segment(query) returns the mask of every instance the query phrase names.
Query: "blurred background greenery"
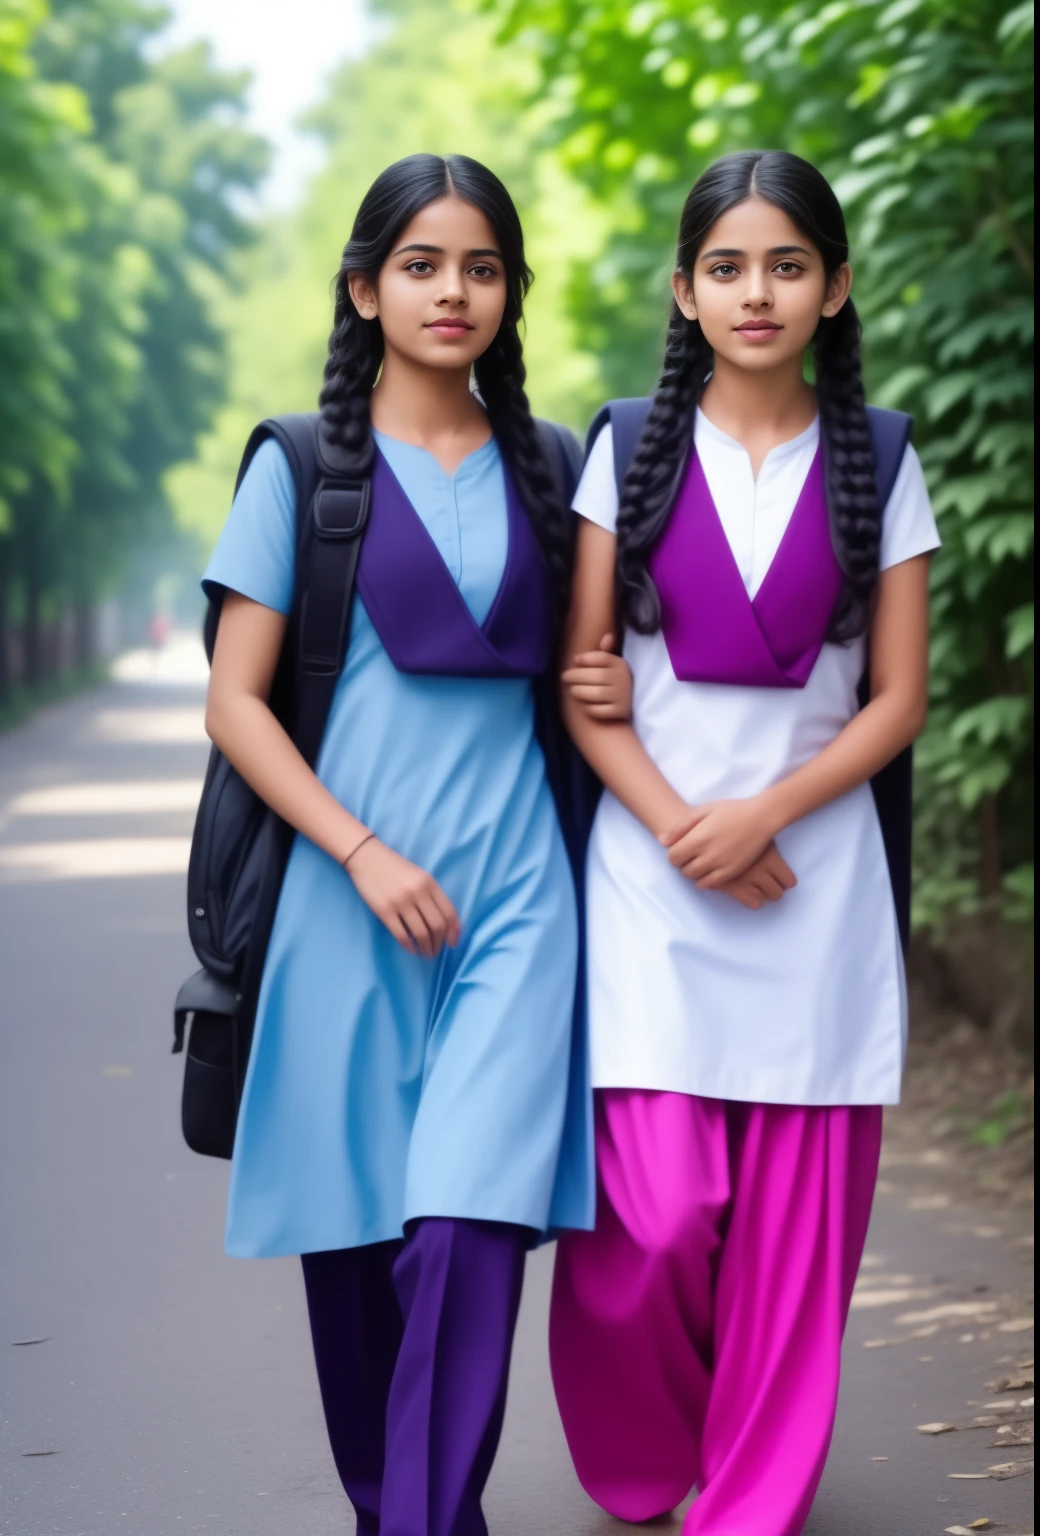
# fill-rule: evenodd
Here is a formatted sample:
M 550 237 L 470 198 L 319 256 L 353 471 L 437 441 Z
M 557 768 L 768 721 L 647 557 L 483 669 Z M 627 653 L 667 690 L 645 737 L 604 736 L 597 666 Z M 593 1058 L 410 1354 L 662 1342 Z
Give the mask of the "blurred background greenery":
M 161 610 L 195 618 L 197 572 L 227 510 L 239 454 L 251 425 L 270 412 L 314 407 L 329 324 L 329 284 L 361 193 L 385 163 L 417 149 L 473 153 L 503 175 L 521 207 L 537 278 L 527 315 L 530 386 L 535 408 L 582 430 L 603 398 L 649 390 L 659 357 L 677 212 L 692 180 L 718 154 L 740 146 L 786 146 L 814 160 L 833 180 L 849 214 L 872 400 L 912 411 L 945 543 L 934 569 L 933 705 L 919 753 L 916 922 L 955 956 L 966 932 L 1008 935 L 1032 920 L 1033 899 L 1032 4 L 979 0 L 726 0 L 726 4 L 644 0 L 368 0 L 362 44 L 331 75 L 304 118 L 322 153 L 286 204 L 272 210 L 261 194 L 271 150 L 247 117 L 248 76 L 220 65 L 209 43 L 164 43 L 168 9 L 149 0 L 0 0 L 0 703 L 91 666 L 96 653 Z M 327 44 L 284 7 L 285 52 Z

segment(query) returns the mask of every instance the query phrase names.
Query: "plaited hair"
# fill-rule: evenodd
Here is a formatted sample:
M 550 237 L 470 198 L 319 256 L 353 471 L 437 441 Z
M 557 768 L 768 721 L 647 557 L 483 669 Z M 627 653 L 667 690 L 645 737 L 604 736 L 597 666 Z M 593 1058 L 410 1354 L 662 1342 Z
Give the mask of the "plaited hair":
M 827 497 L 833 546 L 845 579 L 827 638 L 844 643 L 864 631 L 868 622 L 879 566 L 880 516 L 861 370 L 859 319 L 848 299 L 834 318 L 821 318 L 812 343 L 826 468 Z M 653 403 L 626 475 L 618 513 L 618 600 L 625 622 L 641 633 L 654 633 L 661 624 L 661 602 L 648 570 L 648 559 L 667 522 L 690 451 L 695 410 L 713 366 L 713 354 L 698 322 L 687 320 L 673 301 L 662 372 Z M 677 269 L 688 278 L 714 223 L 732 208 L 756 195 L 781 209 L 821 254 L 828 278 L 848 259 L 848 242 L 841 207 L 825 178 L 807 162 L 787 152 L 748 151 L 722 157 L 701 176 L 685 200 L 677 243 Z
M 525 261 L 522 230 L 514 204 L 501 181 L 483 165 L 467 157 L 417 154 L 394 163 L 376 179 L 360 205 L 336 280 L 334 322 L 319 402 L 326 431 L 360 470 L 368 467 L 373 453 L 369 398 L 382 365 L 384 345 L 380 321 L 363 319 L 349 294 L 349 275 L 361 272 L 374 283 L 405 227 L 426 205 L 452 195 L 480 210 L 491 226 L 503 259 L 507 294 L 502 323 L 491 345 L 475 364 L 476 380 L 495 438 L 514 476 L 523 506 L 533 527 L 548 570 L 558 619 L 568 596 L 571 554 L 570 521 L 543 453 L 524 388 L 526 375 L 519 329 L 523 302 L 533 277 Z

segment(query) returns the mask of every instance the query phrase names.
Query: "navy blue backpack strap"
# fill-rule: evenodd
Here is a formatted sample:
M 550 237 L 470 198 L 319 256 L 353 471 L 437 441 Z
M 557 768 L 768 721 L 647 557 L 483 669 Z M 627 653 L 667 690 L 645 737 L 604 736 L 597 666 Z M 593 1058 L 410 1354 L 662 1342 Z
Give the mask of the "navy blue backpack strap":
M 555 478 L 565 504 L 569 506 L 581 472 L 583 460 L 581 446 L 571 430 L 549 420 L 535 418 L 535 426 L 543 451 Z
M 878 502 L 883 512 L 889 501 L 912 433 L 912 417 L 902 412 L 867 406 L 867 417 L 874 455 Z
M 310 767 L 315 766 L 349 641 L 350 617 L 360 546 L 369 515 L 371 450 L 363 463 L 351 462 L 321 435 L 319 412 L 271 417 L 257 425 L 246 446 L 236 483 L 236 492 L 261 444 L 271 438 L 280 443 L 293 477 L 296 505 L 294 591 L 286 636 L 271 692 L 270 704 Z M 233 1062 L 236 1094 L 240 1096 L 251 1047 L 253 1023 L 269 938 L 294 835 L 292 828 L 269 812 L 268 853 L 258 891 L 250 939 L 243 964 L 233 1037 Z M 212 600 L 206 626 L 207 647 L 211 655 L 221 604 Z
M 653 397 L 630 397 L 614 400 L 605 405 L 594 419 L 587 436 L 586 453 L 590 451 L 603 428 L 609 422 L 611 427 L 615 478 L 619 499 L 629 464 L 653 403 Z
M 887 858 L 901 941 L 905 953 L 909 945 L 911 913 L 913 801 L 913 749 L 909 746 L 870 780 Z M 911 436 L 912 418 L 905 413 L 867 406 L 867 415 L 874 453 L 879 505 L 884 518 Z M 861 682 L 859 696 L 861 707 L 869 701 L 869 667 Z

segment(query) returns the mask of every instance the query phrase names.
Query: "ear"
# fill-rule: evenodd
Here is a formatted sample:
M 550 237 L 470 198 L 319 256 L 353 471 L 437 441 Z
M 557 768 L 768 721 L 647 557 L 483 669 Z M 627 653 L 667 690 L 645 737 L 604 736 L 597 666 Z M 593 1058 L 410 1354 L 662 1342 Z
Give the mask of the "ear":
M 852 284 L 852 271 L 849 263 L 843 263 L 832 276 L 828 283 L 825 299 L 821 312 L 823 317 L 832 318 L 838 313 L 848 299 Z
M 690 276 L 678 270 L 673 273 L 671 281 L 673 293 L 679 308 L 687 320 L 696 321 L 698 317 L 696 305 L 693 296 L 693 288 Z
M 371 320 L 378 318 L 378 302 L 374 286 L 364 273 L 354 272 L 348 276 L 348 291 L 362 319 Z

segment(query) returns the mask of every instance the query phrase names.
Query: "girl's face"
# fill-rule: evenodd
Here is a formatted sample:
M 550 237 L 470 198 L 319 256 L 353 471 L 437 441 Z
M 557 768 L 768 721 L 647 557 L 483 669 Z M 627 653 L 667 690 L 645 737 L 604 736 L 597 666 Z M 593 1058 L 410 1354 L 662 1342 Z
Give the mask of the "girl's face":
M 363 273 L 352 274 L 349 280 L 350 293 L 362 318 L 380 320 L 386 348 L 415 363 L 430 368 L 448 370 L 466 369 L 491 346 L 501 324 L 507 297 L 505 267 L 494 232 L 485 216 L 472 205 L 449 195 L 426 206 L 401 232 L 374 285 Z
M 755 196 L 726 212 L 710 230 L 697 255 L 691 275 L 677 271 L 672 284 L 679 307 L 688 319 L 697 320 L 716 355 L 743 370 L 768 371 L 803 356 L 822 316 L 834 316 L 848 298 L 852 273 L 846 263 L 828 279 L 820 252 L 779 208 Z

